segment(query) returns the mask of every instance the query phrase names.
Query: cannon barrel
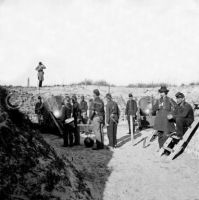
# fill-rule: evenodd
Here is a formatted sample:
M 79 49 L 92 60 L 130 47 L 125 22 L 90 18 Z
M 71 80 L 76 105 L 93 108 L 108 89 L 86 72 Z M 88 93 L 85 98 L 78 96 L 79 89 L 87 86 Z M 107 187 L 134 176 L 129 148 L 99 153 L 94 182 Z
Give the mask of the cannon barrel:
M 138 106 L 140 110 L 140 115 L 144 116 L 148 116 L 153 114 L 153 107 L 155 100 L 153 97 L 154 96 L 145 96 L 141 98 L 140 98 L 138 102 Z
M 53 96 L 53 95 L 47 98 L 44 98 L 44 103 L 43 101 L 44 107 L 44 114 L 43 112 L 44 118 L 44 122 L 43 122 L 45 127 L 49 127 L 49 126 L 58 128 L 60 134 L 63 135 L 63 130 L 62 123 L 64 116 L 62 104 L 63 102 L 63 97 L 61 96 Z

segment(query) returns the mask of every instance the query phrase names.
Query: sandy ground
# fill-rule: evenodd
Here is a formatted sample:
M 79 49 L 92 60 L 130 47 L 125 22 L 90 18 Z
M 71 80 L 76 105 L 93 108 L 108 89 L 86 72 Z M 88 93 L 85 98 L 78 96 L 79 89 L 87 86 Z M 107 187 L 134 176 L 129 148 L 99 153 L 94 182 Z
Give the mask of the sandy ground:
M 156 141 L 152 143 L 149 147 L 143 149 L 143 142 L 140 143 L 135 146 L 131 143 L 129 135 L 127 133 L 127 125 L 124 121 L 124 124 L 120 123 L 118 130 L 118 139 L 120 147 L 112 151 L 106 150 L 94 151 L 83 146 L 83 140 L 86 136 L 83 136 L 81 141 L 82 145 L 77 147 L 69 148 L 60 147 L 63 143 L 62 139 L 54 135 L 44 134 L 45 140 L 53 146 L 60 156 L 67 157 L 71 160 L 78 170 L 85 174 L 84 178 L 87 182 L 91 190 L 94 200 L 131 200 L 141 200 L 199 200 L 199 159 L 195 159 L 191 154 L 192 151 L 199 155 L 198 140 L 199 142 L 199 133 L 194 137 L 183 154 L 174 160 L 169 162 L 165 157 L 159 157 L 157 150 L 158 146 Z M 76 87 L 78 88 L 63 87 L 43 88 L 40 93 L 43 97 L 51 95 L 68 94 L 75 93 L 79 95 L 83 94 L 88 98 L 92 96 L 92 91 L 96 86 L 85 88 Z M 122 88 L 112 88 L 112 94 L 116 97 L 121 97 L 127 100 L 128 92 L 133 92 L 136 98 L 147 95 L 156 95 L 158 88 L 154 89 L 134 89 L 120 87 Z M 180 88 L 172 88 L 169 93 L 173 98 L 176 91 L 183 91 L 187 97 L 188 102 L 192 103 L 193 102 L 198 101 L 199 92 L 198 87 L 184 87 Z M 29 116 L 33 115 L 34 101 L 31 106 L 30 101 L 26 101 L 22 107 Z M 27 92 L 31 94 L 29 98 L 30 99 L 39 95 L 37 90 L 33 89 L 34 90 L 27 89 Z M 149 130 L 142 131 L 142 136 L 136 140 L 138 141 L 143 136 L 152 134 L 152 130 L 148 129 Z M 107 88 L 100 88 L 103 97 L 107 91 Z M 120 107 L 124 107 L 123 103 L 118 98 Z M 23 88 L 24 98 L 27 97 L 26 90 Z M 107 137 L 105 137 L 105 144 L 108 143 Z
M 86 180 L 91 188 L 94 199 L 113 200 L 130 200 L 134 199 L 139 200 L 199 200 L 199 160 L 192 158 L 189 154 L 185 153 L 172 161 L 168 161 L 166 156 L 160 157 L 157 152 L 158 145 L 156 140 L 148 148 L 143 148 L 143 142 L 137 143 L 140 139 L 139 137 L 134 141 L 135 147 L 130 140 L 130 137 L 127 133 L 127 128 L 126 124 L 121 124 L 118 129 L 118 139 L 120 147 L 112 151 L 106 150 L 94 151 L 88 148 L 86 148 L 82 145 L 78 147 L 66 148 L 61 147 L 62 143 L 62 140 L 56 136 L 48 135 L 43 135 L 47 142 L 53 145 L 57 152 L 61 155 L 69 157 L 74 163 L 78 170 L 84 171 Z M 150 128 L 141 132 L 143 136 L 151 135 L 152 131 Z M 105 137 L 105 143 L 107 143 L 107 137 Z

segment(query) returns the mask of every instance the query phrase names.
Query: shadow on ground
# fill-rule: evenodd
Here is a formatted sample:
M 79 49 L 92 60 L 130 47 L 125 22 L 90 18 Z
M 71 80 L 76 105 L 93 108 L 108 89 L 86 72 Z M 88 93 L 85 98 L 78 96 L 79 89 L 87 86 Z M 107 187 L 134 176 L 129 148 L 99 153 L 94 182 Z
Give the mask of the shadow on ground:
M 105 185 L 111 173 L 111 169 L 108 167 L 108 163 L 109 163 L 112 157 L 113 152 L 106 149 L 100 150 L 92 150 L 91 148 L 87 148 L 83 145 L 70 147 L 62 147 L 63 142 L 61 138 L 59 136 L 48 134 L 44 134 L 43 136 L 47 143 L 51 145 L 55 150 L 58 154 L 60 156 L 64 159 L 69 159 L 71 162 L 75 167 L 79 173 L 83 174 L 83 178 L 89 187 L 90 188 L 93 199 L 98 200 L 102 200 L 105 187 Z

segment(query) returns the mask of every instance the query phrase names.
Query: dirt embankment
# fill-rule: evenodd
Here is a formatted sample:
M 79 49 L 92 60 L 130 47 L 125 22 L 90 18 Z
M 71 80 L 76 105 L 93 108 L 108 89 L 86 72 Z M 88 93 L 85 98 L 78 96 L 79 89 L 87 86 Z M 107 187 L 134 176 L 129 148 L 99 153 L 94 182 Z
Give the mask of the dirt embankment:
M 47 144 L 38 132 L 34 130 L 31 121 L 23 114 L 17 110 L 8 110 L 4 101 L 7 94 L 7 90 L 0 86 L 0 164 L 0 195 L 1 199 L 18 199 L 22 200 L 29 199 L 35 200 L 54 199 L 75 199 L 73 200 L 82 199 L 93 199 L 90 189 L 84 180 L 84 175 L 77 170 L 68 158 L 61 159 L 50 145 Z

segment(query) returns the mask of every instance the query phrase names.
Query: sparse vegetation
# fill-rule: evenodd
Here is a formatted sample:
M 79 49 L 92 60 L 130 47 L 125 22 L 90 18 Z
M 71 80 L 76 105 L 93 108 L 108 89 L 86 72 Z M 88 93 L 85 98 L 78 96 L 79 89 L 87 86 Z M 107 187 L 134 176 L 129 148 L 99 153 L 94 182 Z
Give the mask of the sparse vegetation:
M 172 86 L 177 86 L 173 84 L 161 83 L 134 83 L 136 84 L 131 84 L 127 85 L 127 87 L 132 88 L 150 88 L 159 87 L 163 85 L 166 85 L 167 87 Z

